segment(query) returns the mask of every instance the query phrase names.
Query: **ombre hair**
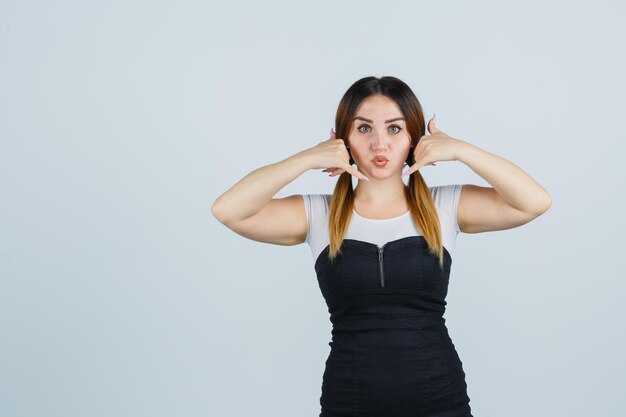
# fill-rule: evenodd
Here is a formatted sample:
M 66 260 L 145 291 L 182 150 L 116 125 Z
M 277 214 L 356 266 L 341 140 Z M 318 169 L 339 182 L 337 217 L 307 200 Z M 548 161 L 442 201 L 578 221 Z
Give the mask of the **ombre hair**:
M 374 95 L 382 95 L 388 97 L 397 104 L 405 119 L 407 131 L 411 141 L 411 147 L 405 162 L 411 167 L 415 162 L 413 154 L 415 147 L 425 132 L 425 121 L 420 102 L 408 85 L 399 79 L 391 76 L 376 77 L 371 76 L 360 79 L 350 86 L 339 103 L 335 120 L 336 138 L 348 138 L 357 109 L 365 98 Z M 409 176 L 408 186 L 404 187 L 405 195 L 410 207 L 411 217 L 425 239 L 430 253 L 439 258 L 439 265 L 443 268 L 444 256 L 439 217 L 429 189 L 418 169 Z M 344 171 L 339 177 L 331 197 L 329 212 L 328 230 L 329 236 L 329 257 L 331 261 L 341 252 L 342 243 L 352 215 L 354 204 L 354 191 L 352 185 L 352 175 Z M 349 151 L 348 139 L 343 139 L 346 147 Z M 356 163 L 350 154 L 350 165 Z

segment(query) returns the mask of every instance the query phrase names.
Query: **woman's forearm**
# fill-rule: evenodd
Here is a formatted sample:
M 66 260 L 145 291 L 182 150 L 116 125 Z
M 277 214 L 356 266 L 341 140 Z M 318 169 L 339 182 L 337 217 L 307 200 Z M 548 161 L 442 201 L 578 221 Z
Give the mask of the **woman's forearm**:
M 302 151 L 276 163 L 261 167 L 249 173 L 215 200 L 211 208 L 213 215 L 223 224 L 245 220 L 259 212 L 273 197 L 283 187 L 297 178 L 302 174 L 312 168 L 309 156 L 306 152 Z
M 462 151 L 456 159 L 466 165 L 486 181 L 512 206 L 522 211 L 536 213 L 543 213 L 551 204 L 551 197 L 545 189 L 513 162 L 465 142 Z

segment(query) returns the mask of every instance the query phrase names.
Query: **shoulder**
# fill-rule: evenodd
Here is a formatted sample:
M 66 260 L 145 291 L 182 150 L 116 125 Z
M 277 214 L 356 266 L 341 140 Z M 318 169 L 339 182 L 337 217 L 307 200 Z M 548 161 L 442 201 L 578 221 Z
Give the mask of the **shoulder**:
M 320 212 L 327 212 L 329 206 L 331 195 L 329 194 L 304 194 L 302 195 L 307 215 L 310 215 L 313 211 Z
M 304 204 L 307 222 L 307 235 L 305 241 L 310 243 L 313 240 L 325 230 L 326 226 L 326 220 L 328 217 L 330 197 L 330 194 L 302 194 Z
M 445 185 L 440 185 L 428 187 L 431 192 L 431 194 L 436 202 L 441 202 L 447 199 L 452 199 L 459 196 L 463 184 L 447 184 Z
M 463 184 L 449 184 L 443 185 L 429 187 L 436 207 L 447 216 L 452 225 L 454 230 L 458 233 L 460 229 L 458 222 L 458 208 Z
M 436 206 L 446 209 L 453 208 L 456 210 L 460 196 L 463 184 L 449 184 L 445 185 L 441 185 L 429 187 L 434 202 Z

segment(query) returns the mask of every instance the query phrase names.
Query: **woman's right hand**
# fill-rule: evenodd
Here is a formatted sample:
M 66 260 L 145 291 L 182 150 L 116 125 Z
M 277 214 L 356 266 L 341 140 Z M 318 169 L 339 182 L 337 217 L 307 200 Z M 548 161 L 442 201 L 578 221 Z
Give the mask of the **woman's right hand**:
M 345 171 L 364 180 L 370 181 L 367 177 L 351 166 L 349 163 L 350 156 L 345 146 L 345 142 L 341 139 L 337 139 L 334 130 L 331 128 L 331 138 L 322 142 L 310 149 L 315 159 L 315 164 L 314 169 L 326 168 L 321 172 L 331 172 L 330 177 L 339 175 Z

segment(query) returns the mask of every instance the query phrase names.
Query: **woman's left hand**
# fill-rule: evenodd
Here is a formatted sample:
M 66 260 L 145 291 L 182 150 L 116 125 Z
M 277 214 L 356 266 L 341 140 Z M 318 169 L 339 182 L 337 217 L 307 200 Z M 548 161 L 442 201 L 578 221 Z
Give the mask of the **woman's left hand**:
M 435 162 L 442 161 L 456 160 L 459 151 L 459 147 L 463 145 L 463 141 L 450 137 L 444 132 L 438 129 L 435 125 L 436 121 L 436 117 L 434 116 L 428 123 L 428 131 L 432 134 L 422 136 L 414 150 L 414 156 L 415 162 L 401 177 L 409 175 L 426 165 L 432 165 L 436 166 Z

